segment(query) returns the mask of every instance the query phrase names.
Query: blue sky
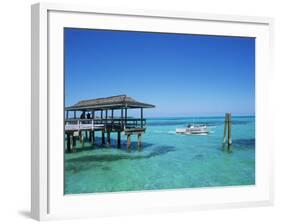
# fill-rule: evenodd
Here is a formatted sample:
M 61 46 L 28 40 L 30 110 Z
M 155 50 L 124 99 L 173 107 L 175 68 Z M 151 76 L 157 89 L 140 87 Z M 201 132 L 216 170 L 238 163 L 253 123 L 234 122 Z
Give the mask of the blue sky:
M 255 115 L 255 38 L 250 38 L 196 35 L 116 31 L 78 29 L 66 28 L 64 32 L 65 56 L 65 105 L 69 106 L 80 100 L 123 94 L 130 96 L 138 100 L 156 105 L 155 109 L 147 109 L 144 113 L 146 117 L 180 116 L 195 116 L 222 115 L 226 112 L 230 112 L 234 115 Z

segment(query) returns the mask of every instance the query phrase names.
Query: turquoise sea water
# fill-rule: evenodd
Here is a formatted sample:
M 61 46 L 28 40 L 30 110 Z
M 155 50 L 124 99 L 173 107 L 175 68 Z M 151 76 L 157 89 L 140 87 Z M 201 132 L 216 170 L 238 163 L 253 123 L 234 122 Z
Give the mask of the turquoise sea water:
M 247 117 L 233 117 L 232 135 L 233 143 L 230 152 L 226 147 L 222 147 L 223 132 L 224 126 L 224 117 L 179 118 L 161 118 L 147 119 L 147 128 L 146 132 L 142 137 L 142 150 L 138 151 L 136 145 L 136 136 L 131 137 L 133 142 L 131 152 L 127 152 L 126 143 L 126 136 L 122 136 L 122 149 L 116 149 L 116 133 L 111 134 L 112 141 L 112 146 L 101 146 L 99 137 L 97 134 L 97 146 L 92 146 L 86 142 L 84 149 L 78 148 L 81 147 L 77 141 L 78 152 L 74 153 L 65 153 L 65 194 L 131 191 L 205 187 L 220 186 L 251 185 L 255 185 L 255 117 L 249 116 Z M 205 123 L 210 127 L 211 133 L 208 135 L 181 135 L 175 133 L 176 128 L 180 128 L 185 127 L 187 123 Z

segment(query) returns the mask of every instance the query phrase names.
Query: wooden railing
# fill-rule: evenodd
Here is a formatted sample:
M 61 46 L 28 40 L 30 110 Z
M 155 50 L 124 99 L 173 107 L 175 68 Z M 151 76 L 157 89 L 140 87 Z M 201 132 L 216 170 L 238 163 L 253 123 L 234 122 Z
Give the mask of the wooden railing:
M 133 128 L 145 128 L 146 124 L 146 119 L 130 118 L 125 119 L 117 118 L 108 118 L 106 119 L 97 118 L 93 119 L 66 119 L 65 122 L 65 130 L 78 130 L 93 129 L 91 130 L 98 129 L 104 129 L 102 128 L 109 129 L 117 129 L 121 130 Z

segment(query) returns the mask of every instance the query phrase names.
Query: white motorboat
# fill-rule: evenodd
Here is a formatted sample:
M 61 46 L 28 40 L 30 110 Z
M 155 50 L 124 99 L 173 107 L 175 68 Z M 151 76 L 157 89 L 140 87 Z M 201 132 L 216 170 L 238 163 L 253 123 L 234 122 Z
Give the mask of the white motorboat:
M 183 134 L 192 134 L 196 135 L 197 133 L 197 135 L 204 134 L 208 134 L 209 132 L 207 125 L 194 124 L 190 124 L 185 128 L 178 128 L 176 129 L 176 133 Z

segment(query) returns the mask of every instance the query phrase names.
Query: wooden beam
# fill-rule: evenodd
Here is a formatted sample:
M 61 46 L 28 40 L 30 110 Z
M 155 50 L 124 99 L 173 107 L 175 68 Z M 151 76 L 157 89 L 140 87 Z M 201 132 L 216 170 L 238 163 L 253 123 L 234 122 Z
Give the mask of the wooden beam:
M 74 119 L 76 119 L 76 111 L 74 111 Z
M 69 117 L 69 111 L 67 109 L 66 114 L 66 119 L 70 118 Z

